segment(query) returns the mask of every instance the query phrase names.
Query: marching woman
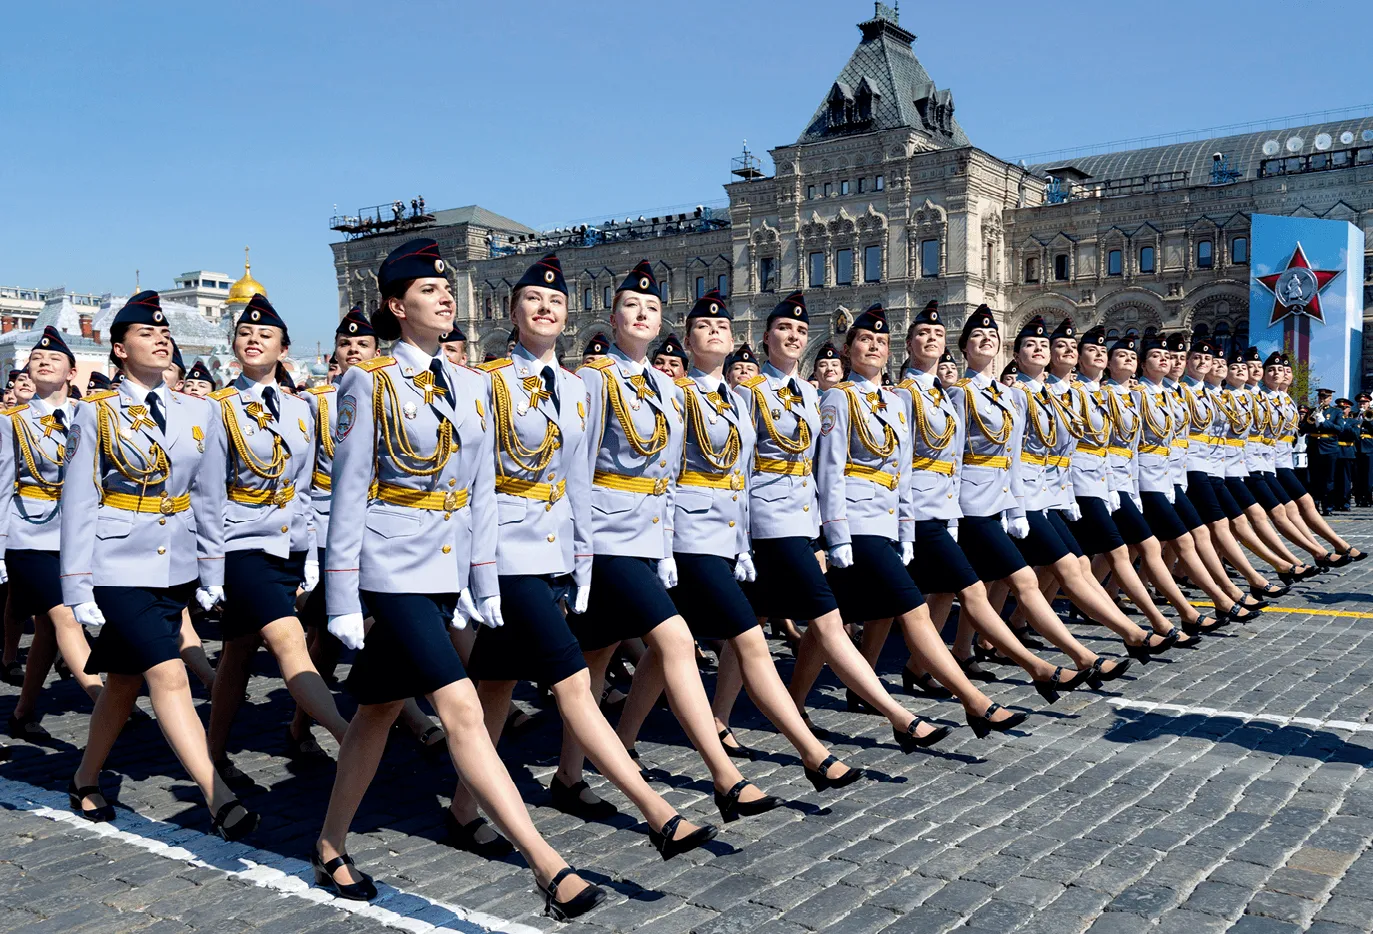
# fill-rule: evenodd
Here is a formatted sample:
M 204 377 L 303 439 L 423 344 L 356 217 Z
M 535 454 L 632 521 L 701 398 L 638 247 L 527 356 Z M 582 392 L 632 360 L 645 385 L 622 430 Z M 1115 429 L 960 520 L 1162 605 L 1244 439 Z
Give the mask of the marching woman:
M 573 609 L 585 609 L 590 594 L 592 555 L 576 555 L 576 526 L 590 522 L 590 469 L 586 451 L 587 392 L 581 378 L 559 367 L 556 346 L 567 321 L 568 297 L 561 275 L 549 285 L 542 274 L 557 261 L 539 262 L 512 292 L 511 317 L 519 336 L 511 356 L 479 367 L 490 375 L 491 394 L 486 401 L 495 434 L 495 492 L 499 532 L 497 552 L 502 627 L 481 627 L 471 650 L 469 672 L 478 682 L 477 692 L 493 745 L 500 740 L 515 683 L 523 678 L 548 686 L 568 733 L 603 775 L 629 796 L 649 824 L 651 842 L 665 860 L 713 840 L 716 828 L 689 824 L 650 787 L 605 718 L 591 692 L 591 680 L 578 643 L 568 627 L 562 606 L 571 586 Z M 460 783 L 444 816 L 450 841 L 467 850 L 494 857 L 509 852 L 509 844 L 483 828 L 473 796 Z M 617 812 L 609 802 L 583 803 L 580 775 L 568 782 L 555 773 L 549 785 L 555 808 L 588 819 L 606 819 Z
M 0 507 L 0 568 L 9 574 L 11 610 L 19 619 L 34 618 L 34 637 L 29 650 L 21 693 L 6 726 L 10 737 L 41 742 L 50 738 L 35 712 L 38 696 L 59 651 L 79 686 L 95 701 L 101 692 L 101 678 L 84 670 L 90 650 L 81 627 L 63 601 L 59 564 L 62 497 L 65 456 L 77 403 L 67 397 L 75 369 L 75 358 L 58 331 L 48 325 L 30 354 L 27 369 L 37 388 L 28 402 L 0 411 Z
M 297 703 L 341 742 L 348 723 L 337 712 L 334 698 L 311 660 L 295 605 L 296 591 L 303 581 L 308 590 L 318 582 L 318 566 L 310 553 L 313 517 L 308 493 L 312 482 L 314 433 L 309 404 L 283 391 L 276 379 L 278 363 L 291 342 L 284 322 L 264 296 L 255 293 L 235 325 L 232 348 L 243 372 L 233 383 L 207 397 L 215 404 L 223 429 L 207 444 L 206 479 L 216 479 L 215 504 L 224 516 L 224 590 L 196 596 L 206 610 L 223 598 L 223 644 L 214 681 L 208 733 L 211 753 L 222 775 L 233 784 L 251 784 L 251 779 L 228 760 L 227 745 L 233 719 L 243 699 L 253 655 L 264 642 L 278 662 L 286 686 Z M 285 732 L 289 758 L 316 760 L 326 757 L 303 722 Z
M 948 391 L 965 433 L 959 494 L 962 517 L 959 522 L 960 546 L 983 582 L 1004 581 L 1020 605 L 1028 622 L 1069 656 L 1080 670 L 1089 670 L 1088 683 L 1098 689 L 1103 681 L 1118 679 L 1129 668 L 1129 660 L 1099 657 L 1069 636 L 1040 589 L 1039 583 L 1013 539 L 1029 538 L 1033 529 L 1026 513 L 1021 454 L 1025 425 L 1013 397 L 1019 390 L 1003 388 L 992 376 L 1002 340 L 992 311 L 983 305 L 967 317 L 958 343 L 968 365 L 967 375 Z M 1152 650 L 1152 637 L 1132 625 L 1122 632 L 1131 656 L 1144 658 Z M 1053 531 L 1046 523 L 1040 524 L 1040 534 L 1047 536 Z M 1065 548 L 1055 533 L 1055 551 Z M 1065 580 L 1071 580 L 1071 571 L 1064 565 Z M 993 595 L 993 606 L 997 605 L 1001 595 Z
M 212 403 L 170 392 L 161 379 L 171 357 L 171 334 L 156 291 L 136 293 L 115 316 L 110 328 L 112 353 L 125 376 L 118 390 L 93 391 L 78 407 L 66 442 L 60 558 L 63 599 L 79 623 L 102 628 L 84 668 L 88 673 L 108 673 L 91 718 L 87 745 L 69 790 L 72 809 L 90 821 L 112 821 L 115 809 L 99 791 L 98 776 L 146 680 L 157 722 L 183 767 L 199 787 L 212 814 L 214 832 L 229 840 L 241 839 L 258 825 L 258 816 L 240 804 L 213 767 L 179 651 L 181 616 L 199 577 L 203 591 L 218 591 L 223 577 L 223 513 L 217 505 L 216 477 L 204 454 L 222 428 Z
M 883 307 L 874 304 L 857 317 L 845 337 L 851 379 L 826 392 L 821 399 L 821 437 L 817 449 L 815 476 L 828 551 L 828 577 L 842 612 L 854 621 L 863 621 L 863 644 L 871 653 L 884 642 L 893 619 L 898 620 L 908 646 L 923 668 L 928 671 L 963 703 L 967 721 L 979 738 L 993 731 L 1004 732 L 1024 722 L 1026 714 L 1009 711 L 984 696 L 963 673 L 933 626 L 924 596 L 906 571 L 914 556 L 914 515 L 910 498 L 911 435 L 899 397 L 879 385 L 889 357 L 889 327 Z M 905 752 L 935 744 L 950 731 L 915 718 L 895 739 Z M 796 679 L 803 675 L 798 661 Z
M 328 629 L 349 648 L 359 649 L 346 684 L 360 705 L 342 742 L 335 782 L 313 860 L 316 883 L 341 897 L 368 901 L 378 893 L 370 877 L 356 868 L 345 846 L 349 826 L 381 760 L 389 730 L 407 698 L 427 694 L 444 727 L 454 766 L 481 806 L 530 863 L 548 911 L 559 921 L 585 913 L 605 899 L 605 891 L 582 881 L 537 832 L 483 725 L 480 701 L 446 632 L 456 612 L 494 626 L 502 624 L 496 560 L 497 520 L 494 487 L 494 432 L 488 430 L 488 382 L 483 374 L 447 363 L 439 340 L 451 328 L 456 307 L 436 241 L 420 238 L 396 247 L 381 264 L 377 278 L 383 304 L 371 320 L 379 338 L 396 341 L 393 354 L 356 365 L 341 378 L 332 479 L 332 511 L 350 520 L 330 522 L 326 551 Z M 374 622 L 364 626 L 364 603 Z
M 665 680 L 669 705 L 712 774 L 715 804 L 726 822 L 771 810 L 780 803 L 743 778 L 720 743 L 697 666 L 692 634 L 667 592 L 679 582 L 673 553 L 675 481 L 681 466 L 683 418 L 675 387 L 665 375 L 647 365 L 648 348 L 661 327 L 661 293 L 647 261 L 640 262 L 615 291 L 610 321 L 614 337 L 607 357 L 578 371 L 586 386 L 587 463 L 590 476 L 590 522 L 576 525 L 576 554 L 593 556 L 589 596 L 579 599 L 569 620 L 590 671 L 593 696 L 601 696 L 607 666 L 618 645 L 624 640 L 642 638 L 648 648 L 635 667 L 634 679 Z M 566 734 L 558 774 L 575 787 L 581 782 L 583 748 Z M 567 290 L 554 256 L 525 275 L 541 277 L 545 286 Z
M 861 778 L 861 771 L 844 765 L 808 730 L 778 674 L 761 628 L 739 583 L 757 579 L 748 540 L 749 477 L 756 436 L 741 392 L 724 385 L 723 363 L 733 345 L 731 313 L 717 289 L 712 289 L 695 302 L 687 317 L 687 345 L 694 363 L 688 377 L 676 380 L 685 414 L 684 450 L 675 498 L 674 553 L 679 583 L 669 594 L 698 640 L 725 640 L 720 659 L 720 680 L 727 683 L 741 678 L 759 710 L 779 728 L 801 756 L 806 776 L 817 791 L 846 786 Z M 631 743 L 663 690 L 659 677 L 635 678 L 619 726 L 620 736 Z M 647 674 L 657 676 L 656 665 Z
M 1091 653 L 1080 647 L 1055 616 L 1045 623 L 1063 644 L 1072 645 L 1088 667 L 1072 675 L 1036 656 L 1017 638 L 988 601 L 986 587 L 956 542 L 959 517 L 958 474 L 964 447 L 964 425 L 934 371 L 945 353 L 946 331 L 934 300 L 909 323 L 906 342 L 910 367 L 905 372 L 896 394 L 904 400 L 912 435 L 910 515 L 919 559 L 908 566 L 912 577 L 928 598 L 935 629 L 941 629 L 956 594 L 961 608 L 954 655 L 969 678 L 986 678 L 976 661 L 984 654 L 995 658 L 995 652 L 975 653 L 974 631 L 984 636 L 1001 658 L 1017 663 L 1030 675 L 1037 690 L 1051 704 L 1060 691 L 1071 691 L 1089 678 Z M 936 697 L 949 695 L 928 673 L 912 670 L 913 658 L 902 672 L 907 693 L 919 692 Z

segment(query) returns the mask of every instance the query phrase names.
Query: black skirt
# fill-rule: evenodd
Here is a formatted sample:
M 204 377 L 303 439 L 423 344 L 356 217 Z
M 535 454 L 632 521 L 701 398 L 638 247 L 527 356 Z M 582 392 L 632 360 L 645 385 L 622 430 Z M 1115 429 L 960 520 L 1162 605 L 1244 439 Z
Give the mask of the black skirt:
M 1012 540 L 1003 528 L 999 516 L 973 517 L 966 516 L 959 520 L 959 545 L 982 581 L 989 582 L 1005 579 L 1028 565 Z
M 831 567 L 827 575 L 845 620 L 856 622 L 894 618 L 925 604 L 924 596 L 911 578 L 901 560 L 899 543 L 882 536 L 856 535 L 852 537 L 853 565 L 847 568 Z
M 1144 506 L 1143 516 L 1153 535 L 1161 541 L 1172 541 L 1181 537 L 1189 531 L 1172 504 L 1168 502 L 1166 494 L 1159 492 L 1141 492 L 1141 498 Z
M 1235 519 L 1243 515 L 1243 510 L 1233 494 L 1225 478 L 1211 477 L 1211 485 L 1220 508 L 1225 518 Z M 1243 488 L 1242 481 L 1238 485 Z
M 1226 477 L 1225 486 L 1241 509 L 1246 511 L 1249 507 L 1259 504 L 1247 482 L 1248 478 Z
M 1279 467 L 1276 474 L 1280 484 L 1289 496 L 1291 501 L 1299 501 L 1303 496 L 1308 495 L 1308 491 L 1293 468 Z
M 1044 511 L 1031 511 L 1026 513 L 1030 531 L 1026 538 L 1012 540 L 1022 556 L 1031 567 L 1047 567 L 1073 552 L 1060 537 Z
M 1275 473 L 1252 472 L 1246 479 L 1246 485 L 1265 512 L 1274 510 L 1284 503 L 1290 500 L 1277 481 Z
M 1082 518 L 1068 525 L 1071 531 L 1081 545 L 1086 554 L 1092 556 L 1109 553 L 1126 544 L 1109 511 L 1107 502 L 1099 497 L 1079 497 L 1077 501 Z
M 1174 485 L 1175 499 L 1173 505 L 1174 510 L 1183 523 L 1189 533 L 1205 524 L 1187 493 L 1180 485 Z
M 817 619 L 837 609 L 838 602 L 815 556 L 818 545 L 802 537 L 754 539 L 752 545 L 757 578 L 754 582 L 744 584 L 742 588 L 756 616 L 805 621 Z
M 179 659 L 182 614 L 198 585 L 194 581 L 168 588 L 94 586 L 94 600 L 107 620 L 96 640 L 84 669 L 87 674 L 111 673 L 129 675 L 139 675 L 164 662 Z
M 913 581 L 923 593 L 957 593 L 979 582 L 978 575 L 959 545 L 949 533 L 946 520 L 918 520 L 915 527 L 915 558 L 907 568 Z
M 1208 473 L 1197 471 L 1188 471 L 1188 481 L 1187 498 L 1201 519 L 1206 523 L 1218 522 L 1228 518 L 1219 500 L 1214 480 Z
M 610 555 L 596 555 L 593 560 L 592 582 L 587 612 L 581 615 L 573 614 L 568 617 L 569 625 L 584 652 L 600 649 L 628 639 L 640 638 L 662 623 L 677 615 L 677 610 L 657 574 L 656 560 L 642 557 Z
M 14 582 L 12 611 L 15 617 L 22 620 L 35 615 L 46 613 L 64 602 L 61 588 L 60 556 L 58 551 L 22 549 L 10 549 L 5 552 L 6 567 L 10 580 Z
M 499 581 L 503 626 L 496 628 L 479 626 L 467 667 L 473 679 L 500 681 L 527 680 L 546 685 L 554 685 L 586 668 L 581 647 L 568 624 L 560 605 L 570 595 L 571 576 L 501 575 Z
M 284 559 L 260 550 L 226 552 L 224 561 L 225 601 L 221 631 L 225 641 L 256 633 L 275 620 L 296 617 L 295 599 L 297 589 L 303 581 L 306 551 L 294 552 Z
M 730 639 L 758 626 L 758 619 L 733 573 L 734 561 L 715 555 L 677 553 L 675 557 L 678 571 L 678 587 L 668 591 L 678 611 L 686 621 L 693 635 L 699 639 Z
M 1064 516 L 1062 510 L 1050 508 L 1047 512 L 1048 519 L 1064 544 L 1076 558 L 1085 556 L 1086 552 L 1071 531 L 1068 521 Z
M 1131 497 L 1127 494 L 1121 494 L 1120 501 L 1120 507 L 1111 515 L 1126 545 L 1137 545 L 1153 536 L 1153 532 Z
M 363 648 L 358 651 L 345 687 L 360 705 L 382 704 L 424 695 L 467 677 L 458 653 L 448 634 L 457 600 L 457 594 L 419 594 L 364 591 L 363 596 L 375 620 L 366 634 Z

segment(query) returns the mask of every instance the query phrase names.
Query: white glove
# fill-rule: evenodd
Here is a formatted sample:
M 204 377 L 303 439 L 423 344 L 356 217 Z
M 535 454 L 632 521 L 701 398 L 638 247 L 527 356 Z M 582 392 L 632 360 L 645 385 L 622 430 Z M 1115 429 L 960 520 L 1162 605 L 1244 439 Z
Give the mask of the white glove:
M 465 628 L 469 620 L 474 623 L 481 624 L 484 620 L 474 601 L 468 588 L 464 588 L 459 594 L 458 600 L 453 619 L 450 625 L 457 630 L 461 630 Z
M 1076 522 L 1081 520 L 1082 516 L 1081 508 L 1075 500 L 1065 509 L 1067 513 L 1070 521 Z
M 854 562 L 852 544 L 842 544 L 830 547 L 828 551 L 829 563 L 831 567 L 838 568 L 847 568 L 852 566 Z
M 588 608 L 590 588 L 589 584 L 582 586 L 575 586 L 574 591 L 571 612 L 578 615 L 584 614 Z
M 1312 418 L 1313 423 L 1317 425 L 1323 424 L 1326 420 L 1325 416 L 1319 412 L 1314 414 Z
M 658 560 L 657 566 L 657 574 L 666 589 L 672 589 L 676 587 L 678 583 L 678 574 L 675 559 L 669 556 Z
M 87 626 L 100 626 L 106 622 L 102 612 L 95 602 L 83 602 L 72 607 L 73 615 L 78 622 Z
M 947 527 L 947 531 L 953 541 L 957 544 L 959 531 L 957 520 L 952 520 Z
M 503 626 L 504 622 L 501 609 L 501 603 L 499 595 L 483 599 L 481 608 L 482 622 L 490 628 L 498 628 Z
M 1029 535 L 1030 529 L 1029 523 L 1027 517 L 1016 517 L 1009 520 L 1009 535 L 1015 539 L 1024 539 Z
M 734 576 L 737 582 L 751 582 L 757 579 L 756 570 L 750 553 L 746 552 L 738 554 L 734 568 Z
M 1109 512 L 1113 513 L 1119 510 L 1121 502 L 1119 492 L 1112 490 L 1108 492 L 1108 504 Z
M 355 650 L 362 648 L 364 641 L 364 619 L 361 613 L 352 613 L 329 617 L 327 629 L 333 635 L 347 648 Z
M 1175 503 L 1176 497 L 1175 489 L 1169 489 L 1165 491 L 1165 494 L 1168 502 L 1171 504 Z
M 318 584 L 320 579 L 319 563 L 317 557 L 311 557 L 306 560 L 304 567 L 304 576 L 303 587 L 305 591 L 313 591 Z
M 914 557 L 914 551 L 913 542 L 906 542 L 904 541 L 900 543 L 901 551 L 901 558 L 903 565 L 909 565 Z
M 8 582 L 8 574 L 6 565 L 4 559 L 0 557 L 0 584 Z
M 1131 500 L 1135 503 L 1136 509 L 1142 513 L 1143 510 L 1142 505 L 1142 500 L 1139 494 L 1131 492 L 1130 496 Z
M 208 588 L 197 588 L 195 595 L 196 599 L 204 611 L 208 612 L 210 610 L 224 599 L 224 589 L 220 586 L 212 586 Z
M 1009 532 L 1009 526 L 1008 519 L 1005 513 L 1003 512 L 1000 517 L 1000 524 L 1004 532 Z

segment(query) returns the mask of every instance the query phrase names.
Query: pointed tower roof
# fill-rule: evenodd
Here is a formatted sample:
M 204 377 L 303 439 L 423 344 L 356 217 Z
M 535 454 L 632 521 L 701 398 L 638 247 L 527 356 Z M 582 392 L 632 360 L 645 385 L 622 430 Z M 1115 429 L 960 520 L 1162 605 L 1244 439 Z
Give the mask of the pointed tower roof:
M 911 48 L 916 36 L 900 27 L 898 10 L 876 1 L 874 17 L 858 25 L 863 38 L 797 141 L 802 144 L 839 136 L 903 127 L 913 128 L 941 147 L 957 147 L 971 144 L 955 119 L 952 92 L 937 89 Z

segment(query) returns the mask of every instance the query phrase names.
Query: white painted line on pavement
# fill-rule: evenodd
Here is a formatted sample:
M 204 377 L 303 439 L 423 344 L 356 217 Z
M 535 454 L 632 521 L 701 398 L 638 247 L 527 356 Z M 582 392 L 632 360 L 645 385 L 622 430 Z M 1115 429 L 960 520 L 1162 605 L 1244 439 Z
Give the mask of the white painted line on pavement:
M 459 934 L 540 934 L 539 929 L 450 903 L 440 902 L 378 882 L 379 898 L 371 903 L 340 899 L 311 884 L 313 871 L 309 863 L 171 824 L 142 817 L 123 808 L 117 808 L 115 822 L 91 823 L 69 811 L 66 795 L 19 781 L 0 778 L 0 807 L 25 811 L 62 824 L 88 835 L 105 837 L 135 846 L 159 857 L 221 872 L 226 876 L 287 896 L 323 905 L 371 920 L 386 927 L 421 934 L 452 932 Z
M 1236 719 L 1272 722 L 1280 726 L 1296 726 L 1358 732 L 1373 732 L 1373 724 L 1361 723 L 1343 720 L 1323 720 L 1305 717 L 1293 717 L 1271 714 L 1224 710 L 1202 706 L 1191 706 L 1126 699 L 1112 697 L 1107 701 L 1115 707 L 1180 716 L 1192 715 L 1210 717 L 1224 717 Z

